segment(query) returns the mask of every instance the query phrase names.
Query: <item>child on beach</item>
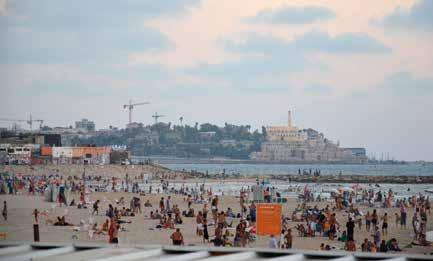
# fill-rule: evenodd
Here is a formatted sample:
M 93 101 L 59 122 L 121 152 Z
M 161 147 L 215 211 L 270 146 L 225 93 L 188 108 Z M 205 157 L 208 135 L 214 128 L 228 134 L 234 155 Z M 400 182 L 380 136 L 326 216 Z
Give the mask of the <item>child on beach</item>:
M 34 212 L 33 210 L 32 215 L 34 215 L 35 223 L 37 224 L 38 223 L 38 219 L 39 213 L 38 209 L 34 209 Z
M 401 219 L 398 213 L 395 213 L 395 225 L 397 228 L 399 224 Z

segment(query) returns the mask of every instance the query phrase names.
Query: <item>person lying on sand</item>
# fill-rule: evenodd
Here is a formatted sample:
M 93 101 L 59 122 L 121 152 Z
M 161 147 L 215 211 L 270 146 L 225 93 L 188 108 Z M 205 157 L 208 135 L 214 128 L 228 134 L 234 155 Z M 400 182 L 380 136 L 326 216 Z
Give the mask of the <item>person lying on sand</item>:
M 54 226 L 73 226 L 73 224 L 71 224 L 67 222 L 66 223 L 65 216 L 60 217 L 58 216 L 57 215 L 57 220 L 54 224 Z

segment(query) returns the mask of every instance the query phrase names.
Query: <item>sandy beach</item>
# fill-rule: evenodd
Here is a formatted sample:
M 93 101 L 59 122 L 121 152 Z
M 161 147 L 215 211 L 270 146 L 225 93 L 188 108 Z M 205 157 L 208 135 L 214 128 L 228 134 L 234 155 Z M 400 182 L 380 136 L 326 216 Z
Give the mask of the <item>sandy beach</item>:
M 86 201 L 91 202 L 100 200 L 99 215 L 92 215 L 92 205 L 85 209 L 79 209 L 75 206 L 61 206 L 57 203 L 44 201 L 43 196 L 32 196 L 23 190 L 14 195 L 1 195 L 2 201 L 6 201 L 8 205 L 8 221 L 1 219 L 0 224 L 0 232 L 7 232 L 7 241 L 32 241 L 34 217 L 32 213 L 35 208 L 48 215 L 40 215 L 39 221 L 41 242 L 70 242 L 74 241 L 108 243 L 108 235 L 97 235 L 89 236 L 88 225 L 96 222 L 98 229 L 107 218 L 105 214 L 109 203 L 120 209 L 124 206 L 129 209 L 129 203 L 133 196 L 139 197 L 142 203 L 149 200 L 153 207 L 141 207 L 142 213 L 132 217 L 122 217 L 122 220 L 131 221 L 131 223 L 122 224 L 119 233 L 119 244 L 159 244 L 166 245 L 171 244 L 170 236 L 174 229 L 158 229 L 159 220 L 150 219 L 149 214 L 158 208 L 159 201 L 161 197 L 167 198 L 169 194 L 163 193 L 156 193 L 143 195 L 123 192 L 93 192 L 87 195 Z M 396 238 L 402 251 L 410 253 L 433 253 L 433 246 L 414 246 L 410 244 L 413 240 L 414 235 L 412 230 L 411 219 L 415 210 L 414 208 L 407 208 L 408 224 L 406 230 L 395 224 L 394 213 L 399 213 L 399 208 L 377 208 L 379 217 L 388 212 L 389 220 L 388 234 L 383 239 Z M 174 172 L 147 166 L 109 166 L 91 166 L 86 168 L 86 175 L 103 175 L 105 179 L 115 176 L 122 177 L 126 171 L 132 180 L 144 173 L 154 174 L 157 178 Z M 317 235 L 313 237 L 300 237 L 294 227 L 302 222 L 289 221 L 293 236 L 293 248 L 318 250 L 322 242 L 340 250 L 344 248 L 344 243 Z M 20 166 L 11 168 L 7 166 L 7 170 L 27 175 L 35 175 L 53 172 L 63 176 L 82 175 L 83 166 L 39 166 L 32 168 Z M 183 217 L 183 224 L 174 226 L 181 229 L 184 237 L 185 245 L 210 245 L 210 243 L 203 243 L 202 237 L 196 235 L 196 218 Z M 240 212 L 239 197 L 225 195 L 220 197 L 218 208 L 225 211 L 229 206 L 235 214 Z M 365 237 L 371 240 L 371 232 L 366 232 L 364 220 L 361 230 L 356 225 L 354 236 L 358 252 Z M 282 204 L 283 214 L 289 217 L 301 202 L 295 198 L 288 198 L 286 203 Z M 177 204 L 181 210 L 188 210 L 186 196 L 170 193 L 173 205 Z M 336 219 L 340 224 L 339 234 L 344 229 L 349 215 L 345 210 L 336 210 Z M 257 240 L 249 243 L 247 247 L 267 247 L 269 236 L 258 236 Z M 58 216 L 65 216 L 67 222 L 74 224 L 76 226 L 53 226 L 51 222 Z M 335 205 L 335 200 L 305 203 L 312 207 L 322 208 Z M 227 228 L 233 236 L 240 219 L 234 217 L 232 228 Z M 71 193 L 68 199 L 69 203 L 73 198 L 77 203 L 80 199 L 79 193 Z M 433 230 L 432 213 L 428 216 L 427 231 Z M 191 204 L 196 213 L 203 208 L 203 204 Z M 359 209 L 364 213 L 373 209 L 360 205 Z M 209 225 L 209 232 L 211 239 L 214 234 L 214 227 Z M 126 200 L 124 205 L 116 203 L 122 196 Z M 155 178 L 152 182 L 156 185 L 160 182 Z M 184 178 L 179 176 L 180 181 Z M 229 237 L 232 242 L 233 237 Z

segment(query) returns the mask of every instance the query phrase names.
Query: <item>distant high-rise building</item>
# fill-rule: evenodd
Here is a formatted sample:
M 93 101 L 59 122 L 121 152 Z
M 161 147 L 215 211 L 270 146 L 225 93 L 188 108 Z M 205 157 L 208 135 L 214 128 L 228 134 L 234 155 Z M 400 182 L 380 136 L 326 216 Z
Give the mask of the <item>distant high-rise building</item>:
M 75 124 L 75 128 L 83 131 L 88 132 L 95 131 L 95 123 L 92 121 L 87 120 L 89 119 L 83 119 L 80 121 L 76 121 Z

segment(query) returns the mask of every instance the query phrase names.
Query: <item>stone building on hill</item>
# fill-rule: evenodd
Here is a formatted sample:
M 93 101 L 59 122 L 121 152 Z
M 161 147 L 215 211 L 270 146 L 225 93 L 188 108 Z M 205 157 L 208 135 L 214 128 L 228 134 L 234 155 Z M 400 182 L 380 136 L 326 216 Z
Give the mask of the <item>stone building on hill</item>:
M 266 162 L 308 163 L 320 162 L 327 163 L 333 162 L 340 163 L 365 163 L 367 160 L 365 148 L 341 148 L 340 146 L 325 138 L 324 134 L 312 129 L 302 129 L 292 126 L 291 112 L 289 110 L 288 115 L 288 122 L 287 126 L 272 126 L 266 127 L 266 141 L 261 144 L 261 151 L 251 153 L 250 158 L 255 161 Z

